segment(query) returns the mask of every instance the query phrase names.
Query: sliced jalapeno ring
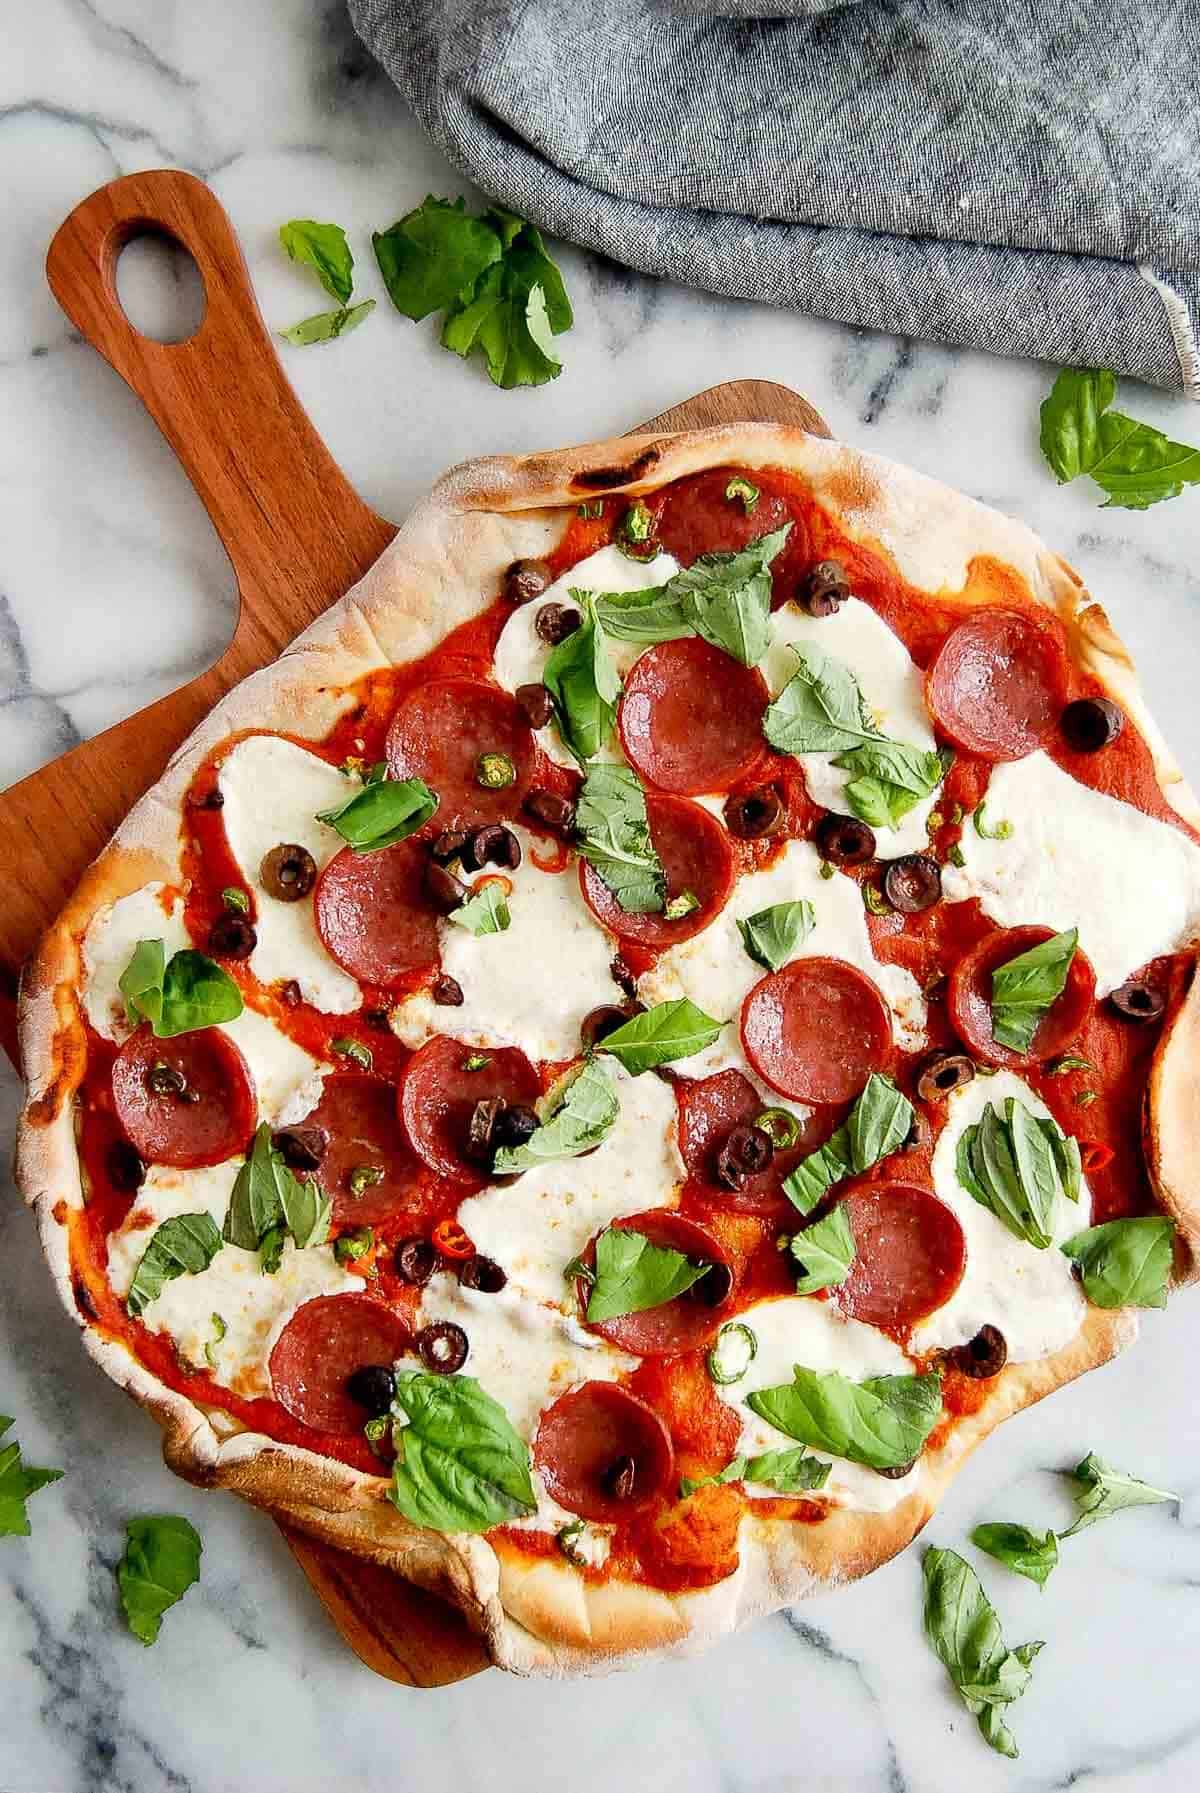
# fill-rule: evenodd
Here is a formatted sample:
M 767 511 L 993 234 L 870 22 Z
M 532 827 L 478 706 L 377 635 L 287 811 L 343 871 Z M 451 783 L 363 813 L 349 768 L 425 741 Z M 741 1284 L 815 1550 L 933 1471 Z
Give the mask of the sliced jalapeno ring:
M 797 1118 L 787 1110 L 779 1107 L 773 1107 L 765 1110 L 757 1116 L 753 1124 L 769 1137 L 775 1150 L 779 1152 L 790 1150 L 800 1140 L 801 1126 Z
M 758 1345 L 757 1336 L 751 1328 L 743 1322 L 731 1321 L 722 1325 L 715 1342 L 706 1359 L 708 1373 L 712 1381 L 721 1386 L 728 1386 L 742 1379 L 746 1374 L 757 1353 Z M 733 1343 L 725 1343 L 731 1338 Z

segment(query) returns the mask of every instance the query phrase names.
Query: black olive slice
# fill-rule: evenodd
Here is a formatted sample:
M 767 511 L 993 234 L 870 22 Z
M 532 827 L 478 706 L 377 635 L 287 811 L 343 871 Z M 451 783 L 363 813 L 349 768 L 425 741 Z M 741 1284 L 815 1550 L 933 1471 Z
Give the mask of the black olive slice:
M 773 1160 L 774 1148 L 771 1138 L 765 1130 L 753 1125 L 742 1125 L 733 1129 L 719 1152 L 716 1166 L 718 1180 L 733 1191 L 742 1188 L 748 1177 L 759 1173 L 767 1168 Z
M 572 801 L 554 792 L 538 788 L 530 791 L 524 802 L 525 811 L 548 830 L 564 838 L 570 838 L 575 826 L 576 806 Z
M 939 901 L 942 891 L 940 866 L 931 856 L 917 853 L 903 856 L 887 863 L 883 876 L 883 892 L 888 902 L 900 913 L 915 914 L 930 908 Z
M 623 1455 L 618 1457 L 606 1468 L 601 1477 L 602 1483 L 607 1493 L 616 1500 L 629 1501 L 634 1495 L 637 1477 L 637 1467 L 633 1456 Z
M 430 1241 L 420 1236 L 413 1236 L 401 1240 L 397 1245 L 394 1258 L 396 1272 L 402 1281 L 415 1286 L 424 1286 L 430 1280 L 437 1263 L 437 1252 Z
M 1141 977 L 1133 977 L 1111 992 L 1108 1000 L 1113 1009 L 1124 1019 L 1140 1023 L 1150 1022 L 1159 1019 L 1165 1010 L 1165 995 L 1158 986 Z
M 917 1092 L 921 1099 L 927 1102 L 938 1102 L 943 1100 L 954 1090 L 971 1081 L 975 1075 L 975 1064 L 966 1054 L 949 1052 L 936 1052 L 927 1059 L 918 1077 Z
M 477 1254 L 459 1264 L 458 1273 L 460 1284 L 464 1287 L 488 1294 L 498 1293 L 504 1289 L 508 1279 L 502 1267 L 492 1259 L 481 1254 Z
M 989 1324 L 983 1326 L 971 1340 L 950 1350 L 947 1354 L 948 1361 L 962 1374 L 972 1379 L 984 1380 L 993 1378 L 1003 1369 L 1007 1361 L 1007 1345 L 1003 1334 L 994 1326 Z
M 346 1379 L 346 1391 L 352 1399 L 364 1408 L 373 1416 L 385 1413 L 389 1410 L 395 1394 L 395 1385 L 393 1372 L 389 1366 L 378 1364 L 363 1366 L 357 1369 Z
M 260 881 L 267 894 L 279 901 L 296 902 L 308 895 L 316 881 L 317 869 L 313 856 L 303 846 L 293 843 L 282 843 L 268 851 L 261 863 L 259 873 Z
M 469 1353 L 469 1342 L 465 1330 L 452 1322 L 440 1322 L 427 1325 L 417 1334 L 415 1342 L 417 1352 L 426 1369 L 437 1374 L 452 1374 L 458 1371 L 466 1361 Z
M 798 596 L 801 607 L 810 615 L 820 618 L 836 613 L 850 594 L 849 583 L 845 570 L 838 561 L 826 560 L 815 564 L 802 582 Z
M 1061 716 L 1061 729 L 1069 745 L 1078 752 L 1092 753 L 1103 749 L 1117 739 L 1123 729 L 1125 717 L 1118 705 L 1106 698 L 1085 698 L 1075 700 L 1067 705 Z
M 323 1128 L 316 1126 L 307 1127 L 297 1126 L 276 1131 L 272 1137 L 272 1144 L 282 1157 L 288 1168 L 294 1171 L 315 1171 L 323 1161 L 328 1145 L 328 1136 Z
M 786 814 L 783 802 L 773 787 L 768 786 L 730 796 L 725 803 L 723 812 L 725 823 L 730 833 L 741 839 L 754 839 L 768 837 L 778 832 L 784 823 Z
M 526 558 L 514 561 L 507 570 L 504 577 L 504 594 L 509 601 L 515 604 L 525 604 L 540 596 L 551 583 L 550 569 L 543 560 Z
M 875 857 L 876 841 L 874 833 L 867 824 L 856 818 L 831 813 L 822 818 L 814 833 L 814 842 L 820 855 L 834 865 L 853 866 L 865 863 Z
M 257 944 L 257 932 L 246 916 L 227 910 L 217 917 L 210 930 L 208 942 L 210 954 L 239 961 L 248 959 Z
M 542 605 L 537 613 L 535 621 L 535 631 L 542 640 L 552 646 L 558 645 L 576 631 L 581 626 L 582 618 L 578 609 L 553 602 Z

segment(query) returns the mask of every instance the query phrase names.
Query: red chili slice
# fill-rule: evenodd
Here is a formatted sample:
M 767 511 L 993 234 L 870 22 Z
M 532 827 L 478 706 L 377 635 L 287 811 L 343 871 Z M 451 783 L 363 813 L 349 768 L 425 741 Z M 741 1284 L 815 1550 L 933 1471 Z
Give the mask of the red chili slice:
M 906 1330 L 947 1302 L 961 1281 L 966 1261 L 966 1245 L 961 1225 L 952 1211 L 929 1191 L 913 1184 L 865 1185 L 848 1193 L 842 1202 L 854 1234 L 856 1253 L 848 1278 L 835 1293 L 836 1303 L 847 1316 L 880 1327 Z
M 314 895 L 316 927 L 328 952 L 345 970 L 360 981 L 386 987 L 395 984 L 420 968 L 435 965 L 439 956 L 436 917 L 425 890 L 428 855 L 417 841 L 407 840 L 371 853 L 358 854 L 348 847 L 337 853 L 319 876 Z
M 385 752 L 392 775 L 398 779 L 421 777 L 441 799 L 435 825 L 439 829 L 505 821 L 519 812 L 529 787 L 536 758 L 533 735 L 516 701 L 506 692 L 478 681 L 462 678 L 434 681 L 418 687 L 398 706 L 389 728 Z M 501 789 L 484 788 L 477 778 L 480 756 L 500 753 L 511 762 L 516 775 L 513 783 Z
M 619 1521 L 667 1489 L 673 1478 L 674 1453 L 667 1427 L 651 1408 L 612 1382 L 590 1381 L 560 1397 L 542 1416 L 534 1445 L 534 1461 L 553 1500 L 588 1520 L 607 1523 Z
M 700 905 L 678 920 L 669 920 L 663 912 L 642 914 L 625 911 L 596 871 L 584 860 L 580 866 L 581 886 L 586 902 L 603 925 L 621 938 L 659 950 L 687 940 L 706 927 L 724 906 L 734 888 L 735 864 L 729 837 L 721 825 L 708 811 L 685 799 L 651 795 L 647 797 L 647 814 L 651 838 L 666 873 L 668 900 L 690 891 Z
M 682 1252 L 692 1263 L 708 1262 L 730 1272 L 721 1299 L 711 1304 L 704 1295 L 711 1286 L 703 1279 L 682 1295 L 662 1305 L 593 1324 L 590 1328 L 621 1349 L 642 1357 L 668 1356 L 699 1348 L 710 1341 L 722 1321 L 732 1290 L 732 1269 L 727 1253 L 706 1230 L 672 1210 L 652 1210 L 615 1221 L 615 1229 L 637 1231 L 653 1245 Z M 581 1310 L 586 1311 L 589 1285 L 582 1277 L 576 1287 Z M 595 1240 L 584 1256 L 589 1266 L 594 1265 Z
M 656 532 L 661 545 L 686 567 L 703 555 L 741 550 L 758 538 L 791 523 L 792 528 L 784 548 L 771 565 L 777 603 L 793 595 L 800 575 L 810 559 L 808 533 L 791 493 L 776 484 L 770 472 L 729 467 L 710 470 L 673 483 L 665 492 Z M 733 480 L 746 481 L 759 492 L 749 511 L 742 498 L 725 496 Z
M 1063 992 L 1046 1012 L 1034 1035 L 1028 1053 L 1020 1053 L 996 1041 L 992 1032 L 992 975 L 996 968 L 1051 938 L 1054 931 L 1046 927 L 1024 926 L 990 932 L 958 961 L 949 977 L 948 1006 L 953 1027 L 972 1052 L 989 1063 L 1011 1067 L 1042 1061 L 1063 1050 L 1072 1041 L 1095 1001 L 1095 973 L 1086 956 L 1076 949 Z
M 316 1431 L 346 1435 L 358 1434 L 371 1415 L 347 1393 L 346 1382 L 356 1370 L 373 1365 L 391 1366 L 407 1347 L 409 1332 L 402 1318 L 375 1300 L 355 1293 L 317 1297 L 301 1305 L 282 1331 L 271 1353 L 269 1367 L 274 1396 L 293 1418 Z
M 402 1134 L 397 1114 L 397 1088 L 384 1077 L 359 1072 L 345 1072 L 326 1076 L 318 1106 L 304 1118 L 302 1126 L 321 1128 L 327 1136 L 326 1150 L 315 1176 L 332 1200 L 334 1220 L 341 1226 L 373 1226 L 385 1222 L 409 1203 L 411 1187 L 423 1169 Z M 382 1171 L 379 1181 L 360 1175 L 361 1193 L 355 1194 L 350 1183 L 356 1172 Z
M 741 1188 L 734 1191 L 719 1181 L 715 1164 L 720 1151 L 736 1127 L 753 1124 L 769 1105 L 742 1072 L 731 1069 L 703 1079 L 676 1079 L 679 1147 L 690 1175 L 705 1185 L 707 1193 L 731 1210 L 754 1213 L 771 1211 L 787 1200 L 780 1191 L 781 1180 L 794 1168 L 799 1159 L 822 1143 L 819 1136 L 828 1131 L 825 1120 L 815 1112 L 800 1122 L 800 1133 L 795 1143 L 785 1151 L 776 1149 L 770 1168 L 748 1178 Z
M 157 1039 L 146 1024 L 140 1027 L 118 1052 L 111 1071 L 115 1113 L 124 1132 L 143 1160 L 185 1170 L 220 1163 L 245 1147 L 255 1128 L 256 1092 L 251 1073 L 238 1047 L 217 1028 L 209 1028 L 167 1039 Z
M 446 1218 L 436 1224 L 431 1235 L 433 1245 L 439 1254 L 455 1261 L 465 1261 L 476 1256 L 474 1244 L 459 1223 L 454 1218 Z
M 649 783 L 667 791 L 684 795 L 723 791 L 750 773 L 765 751 L 761 724 L 769 695 L 761 675 L 699 637 L 662 642 L 642 655 L 627 678 L 618 711 L 619 732 L 628 760 Z
M 838 959 L 816 957 L 797 960 L 761 980 L 744 999 L 741 1020 L 742 1041 L 750 1064 L 765 1081 L 785 1095 L 804 1102 L 834 1105 L 859 1095 L 870 1074 L 886 1067 L 892 1049 L 890 1012 L 875 985 L 858 968 Z
M 523 1053 L 515 1048 L 474 1048 L 446 1036 L 435 1036 L 414 1054 L 405 1069 L 400 1084 L 400 1117 L 412 1149 L 435 1173 L 455 1181 L 479 1185 L 487 1180 L 485 1168 L 471 1158 L 467 1149 L 470 1117 L 478 1101 L 497 1097 L 510 1104 L 531 1105 L 542 1092 L 537 1072 Z M 472 1071 L 466 1066 L 479 1058 L 487 1061 Z
M 1034 752 L 1048 736 L 1062 711 L 1067 683 L 1064 650 L 1052 625 L 1015 612 L 985 608 L 958 625 L 948 636 L 926 674 L 926 702 L 943 732 L 958 745 L 996 761 L 1015 760 Z

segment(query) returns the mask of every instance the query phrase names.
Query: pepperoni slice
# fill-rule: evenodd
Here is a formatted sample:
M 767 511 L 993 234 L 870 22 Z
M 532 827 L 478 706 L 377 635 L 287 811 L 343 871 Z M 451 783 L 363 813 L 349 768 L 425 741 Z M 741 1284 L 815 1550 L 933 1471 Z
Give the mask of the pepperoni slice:
M 891 1019 L 887 1006 L 875 985 L 859 969 L 839 959 L 816 957 L 797 960 L 761 980 L 746 997 L 741 1014 L 742 1041 L 751 1066 L 773 1088 L 794 1099 L 819 1104 L 836 1104 L 859 1095 L 870 1074 L 885 1067 L 891 1053 Z
M 334 1221 L 341 1226 L 379 1225 L 409 1204 L 411 1186 L 423 1169 L 403 1136 L 397 1113 L 397 1088 L 382 1076 L 349 1071 L 326 1076 L 318 1105 L 299 1123 L 305 1128 L 320 1128 L 327 1138 L 326 1150 L 315 1176 L 332 1200 Z M 350 1182 L 356 1171 L 382 1171 L 381 1181 L 358 1180 L 365 1186 L 356 1196 Z
M 770 1168 L 748 1178 L 740 1189 L 732 1190 L 718 1180 L 716 1165 L 718 1155 L 735 1128 L 752 1124 L 768 1105 L 748 1078 L 733 1068 L 703 1079 L 677 1079 L 675 1086 L 679 1114 L 678 1127 L 680 1149 L 690 1175 L 706 1186 L 704 1191 L 730 1210 L 755 1213 L 774 1211 L 784 1201 L 779 1184 L 804 1155 L 816 1149 L 828 1127 L 823 1117 L 814 1112 L 800 1120 L 800 1137 L 787 1151 L 776 1150 Z
M 321 1296 L 301 1304 L 281 1333 L 270 1355 L 269 1368 L 274 1396 L 293 1418 L 314 1430 L 343 1435 L 359 1434 L 370 1414 L 346 1392 L 347 1379 L 357 1370 L 370 1365 L 391 1365 L 406 1349 L 409 1331 L 401 1317 L 370 1297 L 356 1294 Z
M 686 638 L 659 643 L 639 657 L 627 679 L 618 712 L 619 732 L 628 760 L 649 783 L 676 794 L 697 794 L 724 790 L 748 774 L 765 752 L 762 722 L 768 695 L 762 676 L 700 638 Z
M 651 1408 L 612 1382 L 589 1381 L 555 1401 L 542 1416 L 534 1445 L 534 1461 L 551 1496 L 567 1509 L 595 1522 L 618 1522 L 665 1491 L 673 1477 L 674 1453 L 667 1427 Z
M 185 1170 L 220 1163 L 245 1147 L 255 1128 L 256 1094 L 252 1076 L 238 1047 L 218 1028 L 208 1028 L 167 1039 L 155 1038 L 148 1024 L 140 1027 L 119 1051 L 112 1068 L 113 1103 L 120 1126 L 143 1160 Z
M 1045 1014 L 1034 1035 L 1028 1052 L 1023 1054 L 996 1041 L 992 1032 L 992 974 L 997 967 L 1053 937 L 1053 930 L 1036 925 L 997 930 L 986 935 L 956 963 L 949 980 L 948 1003 L 950 1018 L 957 1033 L 974 1054 L 992 1064 L 1011 1067 L 1042 1061 L 1063 1050 L 1072 1041 L 1091 1008 L 1095 997 L 1095 973 L 1087 957 L 1076 949 L 1064 989 Z
M 758 538 L 791 523 L 792 528 L 784 548 L 771 564 L 776 602 L 782 602 L 794 594 L 798 580 L 811 557 L 807 530 L 792 495 L 767 472 L 729 467 L 710 470 L 673 483 L 664 494 L 656 531 L 660 544 L 686 567 L 703 555 L 740 550 Z M 742 499 L 725 496 L 732 480 L 743 478 L 758 489 L 758 498 L 748 512 Z
M 621 938 L 659 950 L 687 940 L 706 927 L 724 906 L 732 891 L 735 877 L 735 861 L 728 835 L 716 818 L 700 806 L 681 798 L 647 796 L 647 815 L 652 841 L 666 873 L 668 900 L 689 891 L 697 898 L 699 906 L 680 919 L 670 921 L 663 912 L 642 914 L 626 912 L 595 870 L 584 860 L 580 866 L 581 886 L 586 902 L 603 925 Z
M 594 1324 L 590 1328 L 622 1350 L 644 1357 L 667 1356 L 705 1346 L 719 1327 L 732 1292 L 732 1280 L 726 1277 L 726 1289 L 715 1303 L 705 1298 L 709 1285 L 705 1278 L 677 1298 L 662 1305 Z M 615 1221 L 614 1227 L 640 1233 L 654 1245 L 679 1251 L 694 1263 L 707 1262 L 731 1271 L 728 1254 L 706 1230 L 671 1210 L 652 1210 Z M 581 1309 L 586 1312 L 588 1286 L 582 1278 L 576 1288 Z M 585 1257 L 590 1266 L 594 1264 L 595 1244 L 593 1240 Z
M 854 1235 L 856 1252 L 847 1280 L 836 1290 L 836 1303 L 846 1315 L 875 1326 L 897 1330 L 909 1328 L 950 1300 L 965 1270 L 966 1246 L 963 1231 L 954 1213 L 926 1189 L 902 1182 L 863 1186 L 849 1192 L 842 1200 Z
M 314 893 L 315 920 L 320 937 L 332 957 L 357 980 L 380 986 L 395 985 L 419 969 L 435 965 L 439 956 L 436 916 L 424 890 L 428 856 L 419 842 L 410 839 L 364 855 L 347 847 L 335 855 L 320 875 Z
M 385 752 L 392 775 L 397 779 L 421 777 L 441 798 L 435 824 L 438 830 L 504 821 L 520 812 L 535 765 L 535 747 L 532 731 L 512 696 L 480 681 L 461 678 L 435 681 L 419 686 L 398 706 L 389 728 Z M 506 755 L 516 771 L 515 783 L 500 789 L 485 789 L 477 777 L 480 756 L 491 753 Z
M 1051 626 L 1016 612 L 985 608 L 958 625 L 948 636 L 926 674 L 926 702 L 943 732 L 958 745 L 996 761 L 1016 760 L 1033 752 L 1046 739 L 1063 709 L 1066 675 L 1063 647 Z
M 487 1180 L 483 1168 L 468 1155 L 467 1146 L 471 1115 L 478 1101 L 497 1097 L 510 1104 L 532 1105 L 542 1092 L 537 1072 L 523 1053 L 515 1048 L 474 1048 L 446 1036 L 436 1036 L 412 1055 L 400 1083 L 400 1117 L 412 1149 L 437 1174 L 455 1181 L 479 1185 Z M 474 1071 L 465 1067 L 478 1058 L 487 1060 Z

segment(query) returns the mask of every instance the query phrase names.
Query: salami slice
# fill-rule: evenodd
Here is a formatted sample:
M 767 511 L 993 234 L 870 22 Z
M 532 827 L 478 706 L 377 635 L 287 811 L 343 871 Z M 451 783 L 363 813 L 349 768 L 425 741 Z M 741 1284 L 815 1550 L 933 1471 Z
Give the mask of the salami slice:
M 656 1246 L 680 1251 L 693 1263 L 705 1262 L 721 1267 L 713 1278 L 704 1278 L 679 1297 L 662 1305 L 591 1325 L 591 1329 L 621 1349 L 642 1357 L 670 1356 L 706 1345 L 715 1334 L 726 1312 L 733 1288 L 732 1270 L 727 1253 L 704 1228 L 672 1211 L 659 1209 L 626 1217 L 614 1223 L 616 1228 L 638 1232 Z M 589 1286 L 582 1277 L 576 1287 L 581 1310 L 586 1310 Z M 589 1247 L 584 1261 L 594 1266 L 595 1241 Z
M 1024 926 L 990 932 L 959 960 L 951 973 L 947 999 L 952 1025 L 972 1053 L 989 1063 L 1009 1067 L 1027 1065 L 1050 1058 L 1070 1044 L 1095 1002 L 1095 974 L 1089 960 L 1077 949 L 1063 991 L 1047 1011 L 1033 1036 L 1029 1051 L 1023 1054 L 996 1041 L 992 1032 L 992 975 L 996 968 L 1051 938 L 1054 931 L 1046 927 Z
M 434 681 L 416 688 L 397 708 L 388 732 L 385 754 L 394 778 L 421 777 L 441 799 L 434 826 L 444 829 L 504 821 L 519 813 L 528 790 L 535 761 L 534 737 L 519 707 L 509 694 L 479 681 L 463 678 Z M 499 789 L 485 788 L 478 779 L 480 757 L 486 754 L 501 754 L 512 763 L 516 781 Z
M 667 1490 L 673 1477 L 674 1453 L 667 1427 L 651 1408 L 612 1382 L 590 1381 L 560 1397 L 543 1413 L 534 1445 L 533 1459 L 552 1498 L 581 1517 L 601 1523 L 617 1523 Z
M 587 903 L 602 924 L 623 939 L 659 950 L 687 940 L 707 926 L 724 906 L 731 893 L 735 877 L 735 862 L 728 835 L 716 818 L 696 804 L 680 798 L 647 796 L 647 814 L 652 841 L 666 873 L 668 900 L 691 891 L 699 906 L 674 921 L 663 912 L 642 914 L 625 911 L 596 871 L 584 860 L 580 867 L 581 886 Z
M 771 565 L 777 603 L 794 595 L 799 576 L 810 558 L 808 534 L 795 499 L 770 473 L 755 469 L 745 473 L 731 466 L 703 472 L 671 484 L 665 494 L 657 523 L 657 540 L 685 567 L 703 555 L 740 550 L 758 538 L 792 523 L 786 546 Z M 744 497 L 728 496 L 733 481 L 746 481 L 759 492 L 748 508 Z
M 762 722 L 768 696 L 762 675 L 700 638 L 683 638 L 654 645 L 637 660 L 625 683 L 618 713 L 619 733 L 629 761 L 648 783 L 670 792 L 686 795 L 722 791 L 750 773 L 765 752 Z
M 883 1069 L 891 1056 L 891 1021 L 888 1009 L 876 986 L 859 969 L 839 959 L 815 957 L 796 960 L 761 980 L 744 999 L 741 1020 L 742 1043 L 753 1069 L 773 1088 L 799 1101 L 831 1105 L 850 1100 L 859 1094 L 871 1073 Z
M 996 761 L 1017 760 L 1035 751 L 1051 732 L 1063 707 L 1066 684 L 1065 654 L 1053 625 L 1015 612 L 985 608 L 958 625 L 946 639 L 930 667 L 926 679 L 926 703 L 942 731 L 957 745 Z
M 321 873 L 313 893 L 316 927 L 327 950 L 337 963 L 359 981 L 385 987 L 400 983 L 419 970 L 436 964 L 438 957 L 437 917 L 426 893 L 427 852 L 417 841 L 405 840 L 371 853 L 359 854 L 348 847 L 338 852 Z
M 736 1127 L 752 1125 L 768 1104 L 744 1074 L 732 1068 L 703 1079 L 676 1079 L 675 1087 L 679 1113 L 678 1128 L 680 1149 L 691 1178 L 704 1185 L 704 1193 L 731 1210 L 752 1213 L 770 1212 L 787 1203 L 779 1184 L 801 1158 L 817 1148 L 828 1131 L 827 1119 L 816 1110 L 801 1119 L 799 1137 L 786 1151 L 776 1150 L 770 1167 L 748 1178 L 738 1190 L 730 1189 L 717 1176 L 717 1157 Z
M 269 1370 L 274 1396 L 292 1417 L 314 1430 L 342 1435 L 359 1434 L 370 1415 L 347 1391 L 347 1379 L 360 1369 L 378 1364 L 390 1368 L 408 1345 L 408 1329 L 399 1315 L 365 1295 L 345 1294 L 318 1297 L 301 1304 L 284 1328 L 270 1353 Z
M 113 1063 L 112 1090 L 116 1119 L 144 1162 L 185 1169 L 219 1164 L 245 1148 L 255 1128 L 256 1094 L 252 1076 L 238 1047 L 218 1028 L 209 1028 L 167 1039 L 156 1038 L 145 1024 L 124 1044 Z
M 542 1092 L 537 1072 L 525 1055 L 516 1048 L 473 1048 L 446 1036 L 436 1036 L 416 1052 L 406 1067 L 400 1083 L 400 1117 L 412 1149 L 437 1175 L 478 1186 L 487 1180 L 486 1169 L 471 1158 L 468 1149 L 469 1123 L 477 1102 L 498 1097 L 508 1104 L 533 1105 Z
M 368 1073 L 348 1072 L 326 1076 L 319 1103 L 301 1123 L 303 1129 L 319 1129 L 325 1136 L 324 1156 L 314 1174 L 333 1201 L 333 1217 L 338 1226 L 378 1226 L 411 1203 L 411 1189 L 423 1168 L 403 1136 L 398 1116 L 396 1087 L 385 1078 Z M 362 1186 L 355 1195 L 352 1179 Z M 371 1180 L 374 1172 L 382 1172 L 381 1178 Z
M 952 1211 L 926 1189 L 903 1182 L 861 1186 L 848 1192 L 842 1202 L 854 1234 L 856 1253 L 847 1279 L 835 1293 L 836 1303 L 845 1315 L 881 1328 L 906 1330 L 947 1302 L 957 1288 L 965 1269 L 966 1245 L 962 1228 Z

